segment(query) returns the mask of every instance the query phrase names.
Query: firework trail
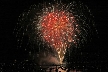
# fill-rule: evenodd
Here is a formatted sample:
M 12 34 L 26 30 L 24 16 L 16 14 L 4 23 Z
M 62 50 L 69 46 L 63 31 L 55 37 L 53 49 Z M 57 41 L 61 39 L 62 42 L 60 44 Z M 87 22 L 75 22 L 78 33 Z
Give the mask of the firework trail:
M 18 39 L 18 47 L 21 47 L 24 41 L 24 37 L 26 36 L 28 37 L 28 41 L 27 41 L 25 49 L 28 48 L 35 51 L 36 52 L 38 52 L 43 49 L 47 50 L 48 53 L 50 53 L 50 49 L 51 49 L 57 52 L 57 54 L 60 60 L 60 64 L 62 64 L 63 59 L 66 52 L 67 48 L 71 48 L 74 47 L 78 48 L 84 45 L 87 41 L 88 40 L 90 40 L 92 32 L 91 27 L 93 27 L 94 22 L 92 20 L 93 17 L 92 16 L 89 9 L 80 2 L 77 3 L 74 1 L 70 3 L 63 3 L 60 1 L 61 2 L 57 2 L 51 3 L 47 2 L 37 5 L 32 5 L 28 11 L 26 11 L 20 15 L 18 24 L 17 25 L 15 29 L 16 35 L 16 36 Z

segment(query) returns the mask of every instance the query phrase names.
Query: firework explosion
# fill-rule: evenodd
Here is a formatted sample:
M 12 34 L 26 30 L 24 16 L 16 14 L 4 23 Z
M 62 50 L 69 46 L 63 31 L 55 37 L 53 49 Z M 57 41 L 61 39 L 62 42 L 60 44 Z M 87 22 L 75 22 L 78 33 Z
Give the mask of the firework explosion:
M 21 47 L 24 41 L 24 36 L 26 36 L 28 37 L 27 48 L 26 46 L 25 49 L 26 51 L 28 46 L 31 50 L 35 50 L 35 52 L 39 52 L 41 49 L 45 49 L 46 50 L 51 49 L 57 52 L 61 65 L 64 58 L 65 52 L 66 54 L 66 49 L 69 48 L 75 47 L 78 48 L 84 45 L 90 37 L 90 35 L 92 32 L 92 31 L 89 25 L 93 25 L 93 21 L 91 21 L 92 15 L 91 17 L 90 10 L 80 2 L 79 3 L 73 2 L 65 4 L 65 3 L 60 2 L 48 3 L 47 2 L 43 4 L 35 5 L 31 6 L 29 10 L 26 13 L 26 11 L 20 16 L 18 25 L 16 26 L 15 30 L 17 34 L 16 35 L 17 39 L 18 37 L 18 46 Z M 35 58 L 35 55 L 33 55 L 33 58 Z M 50 53 L 50 50 L 47 52 Z M 34 52 L 32 53 L 35 54 Z M 28 52 L 30 53 L 32 52 Z M 37 46 L 39 47 L 36 47 Z
M 52 13 L 48 13 L 45 17 L 43 17 L 40 26 L 41 24 L 41 28 L 40 29 L 42 30 L 40 30 L 42 34 L 43 38 L 44 41 L 48 43 L 50 44 L 48 45 L 50 45 L 54 48 L 55 48 L 58 53 L 60 60 L 63 58 L 67 47 L 69 48 L 69 43 L 73 42 L 71 41 L 75 42 L 74 41 L 72 38 L 74 34 L 74 27 L 73 25 L 75 24 L 75 20 L 72 18 L 75 18 L 71 15 L 68 14 L 70 13 L 66 13 L 62 11 L 60 12 L 55 12 L 53 11 Z

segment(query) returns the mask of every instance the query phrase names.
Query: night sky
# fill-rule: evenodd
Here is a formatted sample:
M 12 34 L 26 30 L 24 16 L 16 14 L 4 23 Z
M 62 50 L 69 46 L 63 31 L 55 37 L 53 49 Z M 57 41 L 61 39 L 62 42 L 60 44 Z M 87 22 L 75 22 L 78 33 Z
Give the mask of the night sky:
M 42 3 L 45 0 L 36 1 L 24 0 L 26 1 L 18 0 L 11 1 L 9 0 L 3 0 L 1 1 L 0 2 L 0 64 L 7 63 L 14 63 L 16 59 L 19 63 L 21 62 L 28 59 L 28 56 L 27 51 L 26 53 L 24 49 L 17 49 L 17 40 L 14 34 L 13 33 L 15 27 L 18 21 L 18 18 L 21 13 L 26 9 L 29 9 L 30 6 L 34 4 Z M 108 6 L 107 1 L 103 0 L 102 1 L 98 0 L 99 1 L 93 0 L 83 0 L 81 2 L 88 6 L 89 10 L 90 8 L 92 15 L 93 13 L 95 25 L 98 32 L 98 34 L 94 36 L 93 37 L 93 42 L 88 45 L 86 45 L 87 49 L 85 48 L 81 50 L 76 51 L 76 52 L 77 53 L 73 53 L 73 56 L 74 60 L 72 61 L 78 61 L 78 58 L 82 60 L 85 58 L 86 60 L 86 56 L 88 57 L 87 61 L 88 61 L 90 66 L 96 66 L 102 69 L 102 70 L 107 69 L 108 71 L 108 66 L 107 64 L 108 58 L 107 54 L 108 46 L 107 42 L 108 38 L 108 20 Z M 82 55 L 84 56 L 80 56 L 78 52 L 82 52 Z M 74 54 L 76 55 L 74 57 Z M 75 57 L 76 56 L 78 57 L 75 58 Z M 85 59 L 84 61 L 86 61 Z M 5 68 L 5 65 L 4 66 Z

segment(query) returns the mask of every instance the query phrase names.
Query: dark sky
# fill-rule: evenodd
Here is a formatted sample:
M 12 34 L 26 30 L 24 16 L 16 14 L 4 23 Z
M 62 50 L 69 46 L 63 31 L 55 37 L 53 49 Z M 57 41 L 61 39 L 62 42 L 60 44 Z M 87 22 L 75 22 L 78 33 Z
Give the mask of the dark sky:
M 18 16 L 25 10 L 23 9 L 27 9 L 33 4 L 37 4 L 39 3 L 39 0 L 37 3 L 37 0 L 33 1 L 29 0 L 4 0 L 0 1 L 0 62 L 8 61 L 5 59 L 10 59 L 9 57 L 11 57 L 11 60 L 15 55 L 13 55 L 16 50 L 16 42 L 17 44 L 15 36 L 13 35 L 13 31 L 18 19 Z M 99 50 L 99 51 L 101 55 L 101 56 L 106 58 L 106 57 L 108 53 L 107 52 L 108 45 L 107 47 L 108 34 L 107 36 L 108 30 L 108 5 L 106 1 L 105 0 L 99 1 L 101 0 L 95 1 L 97 0 L 83 0 L 82 2 L 86 5 L 88 6 L 95 18 L 94 19 L 98 32 L 98 36 L 96 36 L 100 38 L 96 38 L 95 44 L 94 47 L 96 46 L 95 50 L 93 51 Z M 41 2 L 43 1 L 40 1 L 40 3 Z

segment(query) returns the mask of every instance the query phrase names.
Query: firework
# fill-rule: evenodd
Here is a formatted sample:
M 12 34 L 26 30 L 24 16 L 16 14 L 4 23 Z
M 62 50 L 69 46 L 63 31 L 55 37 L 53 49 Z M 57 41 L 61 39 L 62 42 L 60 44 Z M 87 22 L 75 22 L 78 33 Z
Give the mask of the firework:
M 57 8 L 53 8 L 53 12 L 51 9 L 51 14 L 49 11 L 48 13 L 43 15 L 42 19 L 40 19 L 40 25 L 39 23 L 40 27 L 40 31 L 42 36 L 43 41 L 48 43 L 52 48 L 55 48 L 58 53 L 61 63 L 62 61 L 62 60 L 66 51 L 66 48 L 69 48 L 72 41 L 74 42 L 74 39 L 71 37 L 73 37 L 75 33 L 74 32 L 74 26 L 76 21 L 75 20 L 73 15 L 69 13 L 67 13 L 64 11 L 59 11 L 55 9 Z
M 23 42 L 24 36 L 26 36 L 28 37 L 27 48 L 29 45 L 29 47 L 38 52 L 40 49 L 44 49 L 45 48 L 47 50 L 51 48 L 51 49 L 56 50 L 56 51 L 58 54 L 58 56 L 60 60 L 61 65 L 63 60 L 66 52 L 67 48 L 71 48 L 73 47 L 80 48 L 78 47 L 85 45 L 83 44 L 87 42 L 87 38 L 90 38 L 90 33 L 91 35 L 92 31 L 90 27 L 90 23 L 91 25 L 95 24 L 91 20 L 92 17 L 90 13 L 90 10 L 80 2 L 77 3 L 73 1 L 73 2 L 65 4 L 65 3 L 60 2 L 48 3 L 46 2 L 42 4 L 36 5 L 32 5 L 29 10 L 24 12 L 20 17 L 19 22 L 17 26 L 17 28 L 15 28 L 16 34 L 17 32 L 16 36 L 18 39 L 19 47 L 21 47 Z M 50 52 L 49 50 L 48 52 Z

